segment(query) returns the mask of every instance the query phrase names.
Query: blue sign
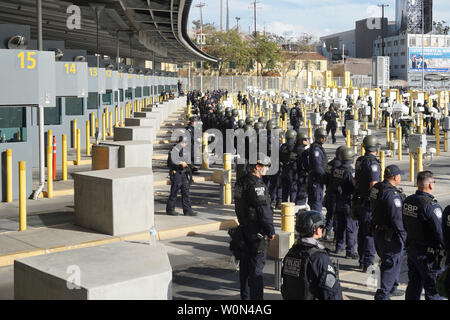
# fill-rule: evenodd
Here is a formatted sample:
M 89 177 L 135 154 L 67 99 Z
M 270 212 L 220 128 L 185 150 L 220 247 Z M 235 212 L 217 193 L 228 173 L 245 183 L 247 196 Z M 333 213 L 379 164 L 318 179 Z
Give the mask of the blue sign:
M 422 54 L 422 48 L 419 47 L 409 48 L 409 72 L 421 72 L 423 67 L 426 72 L 450 72 L 450 48 L 423 48 L 423 57 Z

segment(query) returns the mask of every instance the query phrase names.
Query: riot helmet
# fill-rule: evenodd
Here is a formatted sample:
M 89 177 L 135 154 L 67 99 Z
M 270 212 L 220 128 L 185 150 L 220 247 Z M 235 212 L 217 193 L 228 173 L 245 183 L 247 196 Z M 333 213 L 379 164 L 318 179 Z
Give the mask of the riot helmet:
M 300 212 L 300 210 L 297 214 L 296 219 L 295 229 L 298 233 L 301 238 L 305 238 L 312 237 L 317 228 L 324 227 L 325 225 L 325 221 L 324 217 L 320 212 L 311 210 L 313 211 Z
M 364 137 L 363 143 L 364 149 L 369 152 L 376 152 L 378 147 L 378 140 L 376 136 L 371 135 Z

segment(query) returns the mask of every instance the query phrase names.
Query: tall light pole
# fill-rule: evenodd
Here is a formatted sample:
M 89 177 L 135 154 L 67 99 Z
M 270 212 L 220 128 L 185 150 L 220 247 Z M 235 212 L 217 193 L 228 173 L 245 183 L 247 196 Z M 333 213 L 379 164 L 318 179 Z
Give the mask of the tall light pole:
M 223 0 L 220 0 L 220 31 L 223 31 Z
M 377 6 L 382 8 L 382 18 L 381 25 L 382 43 L 382 56 L 386 55 L 385 54 L 384 49 L 385 45 L 384 38 L 384 23 L 385 11 L 385 7 L 389 7 L 389 5 L 387 4 L 380 4 Z
M 226 20 L 227 18 L 226 25 L 226 30 L 229 31 L 229 4 L 228 0 L 226 2 L 226 11 L 227 9 L 226 16 Z
M 202 52 L 203 50 L 203 25 L 202 8 L 207 5 L 206 4 L 201 2 L 194 7 L 198 7 L 200 10 L 200 48 Z M 201 60 L 201 65 L 200 84 L 200 91 L 203 92 L 203 60 Z
M 424 67 L 425 63 L 424 50 L 424 21 L 425 23 L 424 14 L 424 1 L 422 0 L 422 8 L 421 6 L 422 14 L 422 92 L 424 92 Z
M 238 17 L 235 17 L 237 24 L 237 31 L 239 34 L 239 20 L 242 18 Z

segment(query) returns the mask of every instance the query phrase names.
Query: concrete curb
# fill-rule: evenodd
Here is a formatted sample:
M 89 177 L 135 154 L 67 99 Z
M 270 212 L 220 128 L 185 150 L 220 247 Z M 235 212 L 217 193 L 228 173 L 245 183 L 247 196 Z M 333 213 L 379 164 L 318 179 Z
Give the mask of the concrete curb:
M 35 256 L 59 252 L 108 244 L 123 241 L 139 241 L 150 240 L 149 232 L 141 232 L 112 238 L 99 240 L 94 240 L 73 245 L 65 246 L 59 246 L 48 248 L 41 248 L 33 250 L 29 250 L 1 255 L 0 258 L 0 267 L 13 265 L 15 259 L 25 258 Z M 232 219 L 219 222 L 214 222 L 170 229 L 157 231 L 157 240 L 167 240 L 201 233 L 205 233 L 229 229 L 238 225 L 237 219 Z

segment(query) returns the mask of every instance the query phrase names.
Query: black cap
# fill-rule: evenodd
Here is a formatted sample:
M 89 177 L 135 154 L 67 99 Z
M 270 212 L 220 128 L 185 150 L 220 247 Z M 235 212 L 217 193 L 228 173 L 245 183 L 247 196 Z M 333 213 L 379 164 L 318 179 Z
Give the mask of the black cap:
M 385 176 L 388 177 L 393 177 L 397 175 L 404 175 L 405 173 L 404 171 L 400 170 L 398 166 L 396 165 L 391 165 L 385 168 Z

